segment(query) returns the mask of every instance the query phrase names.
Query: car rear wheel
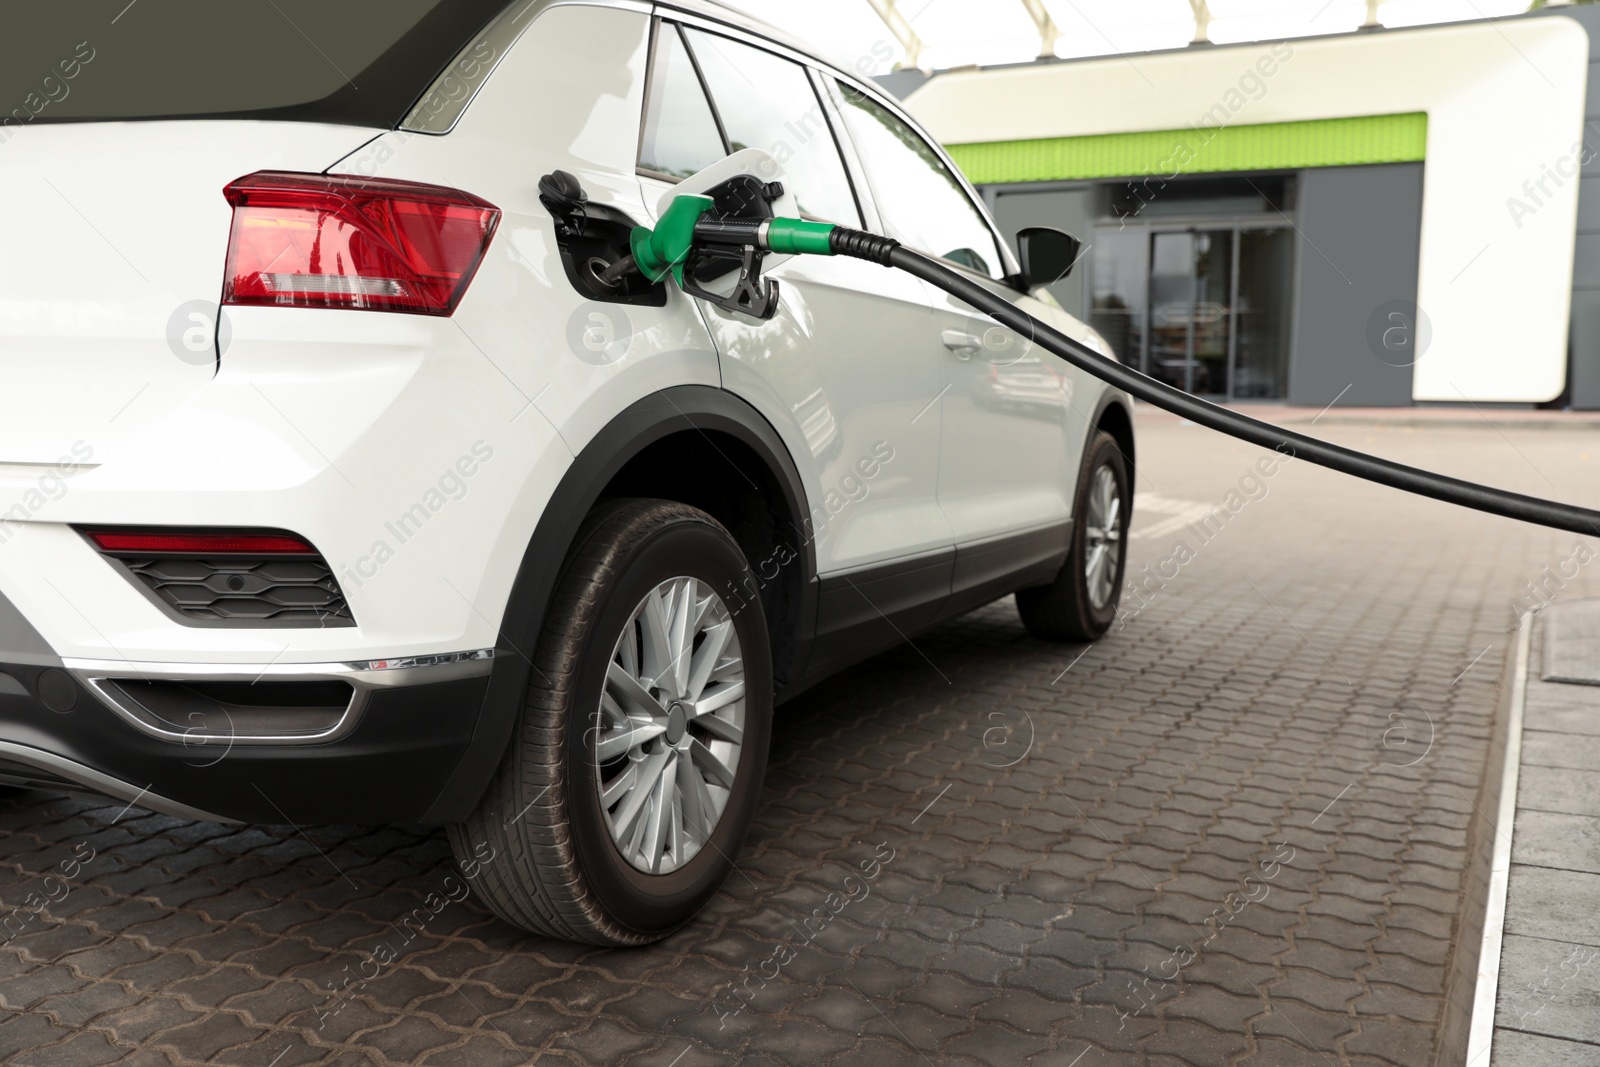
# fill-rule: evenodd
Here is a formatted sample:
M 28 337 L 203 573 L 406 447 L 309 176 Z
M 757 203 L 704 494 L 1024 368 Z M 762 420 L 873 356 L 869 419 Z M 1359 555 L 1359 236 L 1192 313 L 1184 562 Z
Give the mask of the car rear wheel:
M 1039 639 L 1063 642 L 1093 641 L 1104 635 L 1115 619 L 1124 577 L 1128 523 L 1131 516 L 1131 478 L 1126 457 L 1110 434 L 1095 432 L 1086 450 L 1075 495 L 1075 515 L 1068 558 L 1052 584 L 1020 590 L 1016 594 L 1017 609 L 1028 632 Z
M 735 591 L 756 588 L 744 557 L 728 533 L 708 514 L 675 502 L 636 499 L 607 502 L 591 517 L 566 563 L 533 657 L 535 669 L 517 734 L 483 800 L 469 821 L 449 828 L 453 850 L 484 902 L 500 917 L 534 933 L 612 946 L 643 944 L 663 937 L 693 917 L 725 879 L 752 817 L 764 772 L 772 706 L 770 648 L 764 620 L 753 596 L 748 604 Z

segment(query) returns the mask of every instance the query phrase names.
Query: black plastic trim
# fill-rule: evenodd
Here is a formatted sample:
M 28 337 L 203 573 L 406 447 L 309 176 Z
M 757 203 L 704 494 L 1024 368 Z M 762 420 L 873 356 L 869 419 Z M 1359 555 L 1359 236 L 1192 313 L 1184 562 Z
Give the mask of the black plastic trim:
M 959 615 L 1019 589 L 1052 581 L 1065 562 L 1071 545 L 1072 523 L 1066 522 L 1035 530 L 959 546 L 956 553 L 951 596 L 942 613 L 943 618 Z
M 1087 431 L 1085 442 L 1085 447 L 1100 425 L 1107 410 L 1114 407 L 1120 410 L 1122 416 L 1131 428 L 1134 422 L 1129 400 L 1125 395 L 1112 388 L 1102 390 Z M 1125 449 L 1125 457 L 1128 461 L 1130 477 L 1134 472 L 1135 462 L 1134 448 Z
M 266 824 L 343 822 L 373 825 L 420 822 L 471 739 L 473 712 L 481 705 L 488 678 L 481 677 L 373 690 L 356 730 L 340 740 L 318 745 L 230 746 L 225 739 L 191 743 L 158 739 L 140 732 L 69 675 L 59 669 L 0 661 L 0 674 L 20 684 L 0 687 L 0 736 L 8 742 L 53 755 L 171 801 L 220 818 Z
M 919 630 L 962 614 L 1022 588 L 1051 581 L 1065 561 L 1070 546 L 1071 522 L 964 544 L 909 559 L 899 559 L 820 579 L 816 636 L 806 674 L 784 694 L 787 698 L 847 667 L 903 642 Z
M 954 547 L 910 559 L 896 560 L 820 579 L 816 634 L 806 676 L 828 674 L 900 643 L 907 634 L 936 622 L 950 595 L 957 551 Z
M 57 667 L 61 667 L 61 661 L 50 645 L 4 594 L 0 592 L 0 661 Z M 6 693 L 6 687 L 0 681 L 0 694 Z

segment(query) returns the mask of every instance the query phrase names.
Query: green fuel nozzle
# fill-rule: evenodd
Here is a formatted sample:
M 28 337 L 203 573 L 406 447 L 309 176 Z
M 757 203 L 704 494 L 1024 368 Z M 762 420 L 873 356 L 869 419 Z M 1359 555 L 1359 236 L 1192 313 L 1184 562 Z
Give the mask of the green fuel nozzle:
M 694 248 L 696 225 L 705 214 L 713 209 L 714 203 L 710 197 L 685 194 L 672 200 L 654 228 L 640 226 L 631 231 L 630 246 L 635 266 L 651 282 L 660 282 L 668 273 L 672 273 L 681 286 L 683 282 L 683 268 Z
M 632 231 L 631 248 L 636 266 L 652 283 L 672 272 L 681 285 L 683 267 L 695 247 L 736 248 L 754 246 L 759 251 L 788 255 L 809 254 L 833 255 L 829 237 L 836 228 L 833 224 L 786 218 L 773 218 L 765 220 L 706 218 L 715 208 L 711 197 L 686 194 L 673 199 L 654 229 L 641 226 Z
M 673 199 L 654 228 L 639 226 L 631 234 L 631 260 L 613 265 L 608 275 L 636 269 L 654 284 L 671 274 L 685 293 L 720 307 L 764 319 L 772 317 L 778 306 L 778 283 L 760 276 L 764 255 L 847 255 L 887 264 L 888 253 L 897 245 L 894 241 L 827 223 L 784 217 L 756 218 L 718 214 L 714 197 L 686 193 Z M 725 261 L 738 255 L 740 275 L 731 294 L 714 294 L 699 284 L 697 266 L 709 256 Z

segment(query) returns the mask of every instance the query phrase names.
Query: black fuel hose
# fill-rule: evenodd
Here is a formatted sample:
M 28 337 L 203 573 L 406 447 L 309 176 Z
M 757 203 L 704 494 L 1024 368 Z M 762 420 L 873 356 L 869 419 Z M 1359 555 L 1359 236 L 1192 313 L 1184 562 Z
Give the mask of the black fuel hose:
M 896 268 L 921 279 L 990 317 L 1075 367 L 1138 398 L 1200 425 L 1355 477 L 1483 512 L 1583 535 L 1600 536 L 1600 511 L 1494 488 L 1393 462 L 1264 422 L 1211 403 L 1124 366 L 1038 320 L 971 279 L 884 236 L 827 223 L 795 218 L 731 219 L 712 212 L 713 199 L 703 194 L 675 197 L 653 231 L 640 227 L 633 232 L 633 266 L 655 282 L 686 258 L 694 245 L 750 248 L 783 254 L 848 256 Z M 777 307 L 774 293 L 762 305 L 767 316 Z
M 1197 424 L 1356 477 L 1475 510 L 1579 534 L 1600 536 L 1600 512 L 1490 487 L 1393 462 L 1266 423 L 1199 398 L 1111 360 L 1030 315 L 987 288 L 889 238 L 840 228 L 831 235 L 832 254 L 870 260 L 912 274 L 989 316 L 1068 363 L 1129 394 Z

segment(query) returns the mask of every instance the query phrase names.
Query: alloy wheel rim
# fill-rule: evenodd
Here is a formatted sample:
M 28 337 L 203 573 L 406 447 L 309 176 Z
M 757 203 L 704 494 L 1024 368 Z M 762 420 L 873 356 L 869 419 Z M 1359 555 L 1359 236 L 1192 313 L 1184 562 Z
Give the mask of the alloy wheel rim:
M 1103 609 L 1110 601 L 1113 594 L 1122 546 L 1122 513 L 1120 491 L 1114 474 L 1109 466 L 1101 465 L 1094 473 L 1088 494 L 1085 533 L 1085 575 L 1087 592 L 1091 604 L 1096 610 Z
M 617 849 L 634 868 L 649 874 L 665 874 L 683 867 L 706 845 L 725 811 L 741 758 L 746 717 L 744 664 L 733 619 L 722 599 L 704 582 L 682 575 L 660 583 L 636 605 L 614 647 L 591 734 L 596 786 L 601 809 Z

